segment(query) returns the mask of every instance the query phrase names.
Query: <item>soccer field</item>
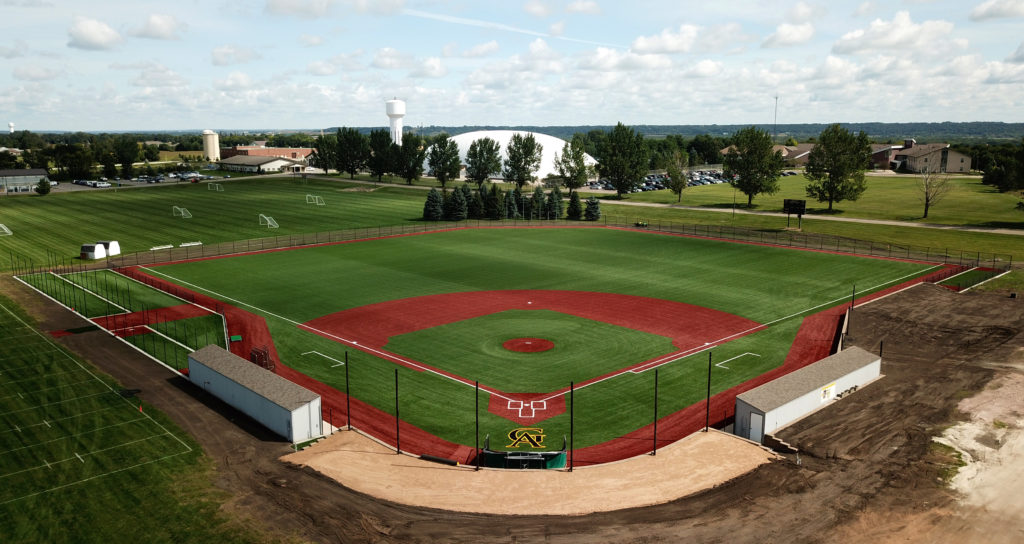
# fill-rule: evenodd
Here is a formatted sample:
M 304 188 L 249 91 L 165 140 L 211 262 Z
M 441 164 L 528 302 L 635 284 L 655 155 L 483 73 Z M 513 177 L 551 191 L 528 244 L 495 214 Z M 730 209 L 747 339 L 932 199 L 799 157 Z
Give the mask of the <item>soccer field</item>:
M 568 387 L 574 382 L 575 447 L 588 447 L 628 435 L 652 422 L 654 368 L 659 372 L 658 411 L 665 416 L 704 400 L 709 350 L 713 350 L 712 395 L 782 366 L 805 316 L 848 302 L 854 288 L 859 295 L 890 287 L 935 269 L 933 265 L 611 229 L 565 228 L 561 229 L 469 229 L 154 266 L 141 271 L 263 317 L 281 363 L 341 392 L 348 370 L 352 397 L 375 408 L 377 417 L 395 412 L 395 370 L 400 386 L 401 420 L 451 443 L 472 446 L 475 440 L 474 382 L 481 385 L 480 434 L 499 438 L 524 425 L 542 428 L 553 450 L 569 432 Z M 502 348 L 513 337 L 547 339 L 555 346 L 546 352 L 526 353 Z M 353 420 L 356 427 L 381 423 Z

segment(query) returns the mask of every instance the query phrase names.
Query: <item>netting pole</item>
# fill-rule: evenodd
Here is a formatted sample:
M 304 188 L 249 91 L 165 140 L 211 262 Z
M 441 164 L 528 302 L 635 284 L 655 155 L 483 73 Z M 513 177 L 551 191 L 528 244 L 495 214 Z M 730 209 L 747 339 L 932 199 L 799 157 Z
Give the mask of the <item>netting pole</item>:
M 394 368 L 395 402 L 395 415 L 396 437 L 396 454 L 401 454 L 400 445 L 400 436 L 399 401 L 399 396 L 398 369 Z
M 657 435 L 658 413 L 658 368 L 655 368 L 654 377 L 654 389 L 653 418 L 653 442 L 652 455 L 656 455 L 657 449 Z
M 345 375 L 346 411 L 347 427 L 350 432 L 352 430 L 351 419 L 350 391 L 349 382 L 349 363 L 348 352 L 346 349 L 345 354 Z
M 570 381 L 570 459 L 569 472 L 572 472 L 574 467 L 574 404 L 574 382 Z
M 479 381 L 475 381 L 475 440 L 476 462 L 476 466 L 475 470 L 480 471 L 480 459 L 479 436 Z
M 709 350 L 708 357 L 707 389 L 706 400 L 706 422 L 704 432 L 708 432 L 709 427 L 710 411 L 710 401 L 711 383 L 712 361 L 712 352 Z

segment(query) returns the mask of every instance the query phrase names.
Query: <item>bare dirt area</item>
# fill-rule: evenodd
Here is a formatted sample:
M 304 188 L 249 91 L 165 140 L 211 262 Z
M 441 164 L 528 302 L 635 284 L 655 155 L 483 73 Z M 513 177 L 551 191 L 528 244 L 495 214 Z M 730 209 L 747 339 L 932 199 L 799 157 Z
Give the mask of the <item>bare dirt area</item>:
M 226 508 L 270 532 L 318 542 L 622 542 L 890 542 L 1018 542 L 1024 525 L 1019 509 L 999 508 L 1002 495 L 986 495 L 985 489 L 1011 491 L 1020 485 L 983 476 L 1021 466 L 1019 431 L 1022 395 L 995 387 L 1016 387 L 1010 376 L 1020 372 L 1024 342 L 1024 301 L 997 294 L 958 294 L 926 284 L 855 309 L 848 342 L 876 352 L 884 340 L 882 378 L 779 433 L 781 438 L 801 449 L 799 460 L 793 455 L 762 465 L 748 474 L 688 496 L 658 505 L 573 516 L 476 514 L 402 505 L 366 495 L 340 485 L 318 472 L 280 460 L 290 449 L 258 426 L 101 331 L 70 335 L 59 340 L 129 387 L 140 388 L 142 398 L 164 412 L 195 437 L 216 464 L 215 485 L 232 494 Z M 956 423 L 974 419 L 981 434 L 972 435 L 986 450 L 961 446 L 982 462 L 948 487 L 941 478 L 956 461 L 948 448 L 935 447 L 934 439 Z M 3 277 L 0 288 L 40 320 L 44 329 L 67 329 L 86 323 Z M 501 501 L 504 496 L 530 496 L 538 484 L 514 479 L 503 488 L 478 500 Z M 996 411 L 986 412 L 982 391 L 1010 400 Z M 566 496 L 595 496 L 596 489 L 564 488 Z M 642 473 L 634 480 L 625 477 L 621 486 L 642 490 Z M 378 470 L 382 479 L 400 473 L 382 461 Z M 653 464 L 637 470 L 662 474 L 662 468 Z M 667 476 L 663 479 L 685 485 L 686 476 Z

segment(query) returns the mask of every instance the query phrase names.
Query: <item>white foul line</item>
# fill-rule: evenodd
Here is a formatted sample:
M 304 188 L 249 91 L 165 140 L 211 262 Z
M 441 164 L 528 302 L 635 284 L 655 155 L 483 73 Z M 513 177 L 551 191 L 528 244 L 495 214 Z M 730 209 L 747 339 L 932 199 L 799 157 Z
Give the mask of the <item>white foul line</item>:
M 331 365 L 332 368 L 339 366 L 343 366 L 345 363 L 334 358 L 319 352 L 320 351 L 309 351 L 301 354 L 302 355 L 315 354 L 335 362 L 335 365 Z

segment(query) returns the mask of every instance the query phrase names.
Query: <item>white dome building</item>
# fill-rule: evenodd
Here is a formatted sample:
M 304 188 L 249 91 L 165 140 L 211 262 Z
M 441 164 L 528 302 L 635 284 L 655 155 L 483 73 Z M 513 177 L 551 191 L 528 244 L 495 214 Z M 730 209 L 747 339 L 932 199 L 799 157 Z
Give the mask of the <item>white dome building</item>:
M 473 141 L 487 137 L 497 142 L 500 148 L 500 156 L 503 163 L 507 157 L 506 152 L 507 147 L 513 135 L 519 133 L 524 135 L 533 134 L 534 138 L 542 147 L 542 156 L 540 166 L 534 175 L 539 181 L 552 174 L 557 175 L 557 170 L 555 166 L 555 154 L 561 155 L 563 148 L 566 143 L 563 139 L 540 133 L 524 131 L 500 130 L 491 130 L 489 131 L 477 131 L 459 134 L 450 138 L 458 144 L 461 164 L 465 165 L 467 153 Z M 585 155 L 585 163 L 589 166 L 596 164 L 596 160 L 589 155 Z M 500 172 L 494 172 L 494 177 L 501 177 Z

